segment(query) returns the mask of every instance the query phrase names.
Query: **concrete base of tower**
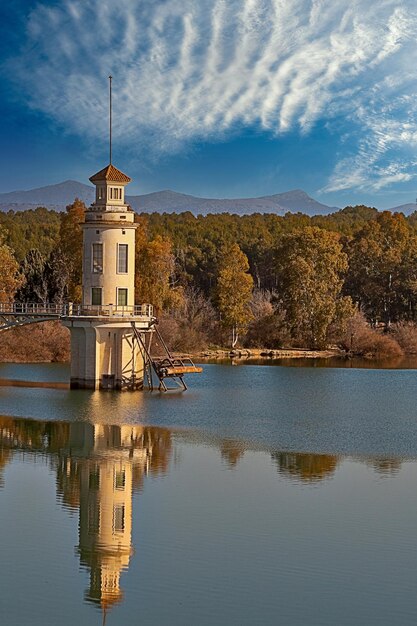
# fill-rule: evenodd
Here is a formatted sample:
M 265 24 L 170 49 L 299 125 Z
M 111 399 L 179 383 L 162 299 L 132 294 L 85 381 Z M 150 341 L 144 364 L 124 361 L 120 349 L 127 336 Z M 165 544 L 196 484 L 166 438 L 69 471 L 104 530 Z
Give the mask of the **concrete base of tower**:
M 135 379 L 127 381 L 122 379 L 117 379 L 112 375 L 103 375 L 101 380 L 90 380 L 71 377 L 70 382 L 70 388 L 73 389 L 104 390 L 131 391 L 143 390 L 144 384 L 143 377 L 139 379 Z
M 62 323 L 71 330 L 71 374 L 70 385 L 72 389 L 109 390 L 143 390 L 144 374 L 144 359 L 134 335 L 131 325 L 124 320 L 119 322 L 90 318 L 83 319 L 75 318 L 65 318 Z M 152 332 L 148 324 L 139 322 L 136 327 L 143 332 Z

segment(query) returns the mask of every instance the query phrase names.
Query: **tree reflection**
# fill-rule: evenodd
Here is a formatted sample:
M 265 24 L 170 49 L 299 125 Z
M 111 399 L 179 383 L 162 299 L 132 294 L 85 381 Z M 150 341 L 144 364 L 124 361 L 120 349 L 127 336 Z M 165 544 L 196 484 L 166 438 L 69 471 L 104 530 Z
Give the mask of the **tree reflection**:
M 244 455 L 245 449 L 243 445 L 239 442 L 231 440 L 224 440 L 220 442 L 220 450 L 222 458 L 226 461 L 227 465 L 232 469 L 236 466 L 240 458 Z
M 10 453 L 9 449 L 0 448 L 0 487 L 1 489 L 4 485 L 3 471 L 9 459 Z
M 63 507 L 79 516 L 79 530 L 77 552 L 81 565 L 89 572 L 89 584 L 84 598 L 105 611 L 123 599 L 121 581 L 123 572 L 129 567 L 132 553 L 132 501 L 134 493 L 141 490 L 146 476 L 167 473 L 172 457 L 172 432 L 166 429 L 136 425 L 113 425 L 102 423 L 72 422 L 43 422 L 27 419 L 0 417 L 0 483 L 4 468 L 15 450 L 31 450 L 48 459 L 56 474 L 57 499 Z M 276 452 L 271 455 L 280 475 L 290 480 L 312 484 L 333 477 L 339 461 L 337 456 L 331 455 L 285 452 Z M 229 439 L 215 440 L 222 457 L 230 468 L 235 468 L 246 449 L 243 443 Z M 397 472 L 401 464 L 398 460 L 385 458 L 366 461 L 376 472 L 385 473 Z M 186 433 L 182 432 L 180 437 L 188 441 Z M 195 435 L 189 434 L 189 441 L 195 441 Z
M 338 463 L 338 457 L 330 455 L 311 454 L 303 453 L 289 453 L 278 452 L 270 454 L 277 466 L 279 473 L 286 477 L 304 482 L 314 483 L 333 476 Z
M 389 475 L 398 473 L 400 471 L 402 463 L 400 458 L 391 458 L 385 457 L 386 458 L 382 458 L 377 458 L 367 461 L 367 465 L 373 468 L 378 474 L 385 475 Z

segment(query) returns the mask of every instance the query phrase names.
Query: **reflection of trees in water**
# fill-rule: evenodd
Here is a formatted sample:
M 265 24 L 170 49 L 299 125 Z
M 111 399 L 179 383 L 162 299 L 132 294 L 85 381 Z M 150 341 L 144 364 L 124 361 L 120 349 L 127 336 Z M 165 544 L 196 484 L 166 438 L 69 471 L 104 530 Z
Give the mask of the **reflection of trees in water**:
M 90 581 L 85 598 L 105 609 L 122 600 L 123 595 L 120 584 L 121 573 L 128 568 L 133 548 L 131 540 L 132 516 L 132 497 L 134 492 L 140 490 L 147 475 L 159 475 L 167 473 L 172 454 L 172 434 L 168 429 L 130 425 L 116 426 L 83 422 L 40 422 L 35 420 L 0 417 L 0 487 L 3 469 L 10 458 L 13 450 L 33 450 L 48 459 L 56 472 L 57 498 L 68 511 L 79 514 L 79 542 L 77 547 L 81 565 L 89 571 Z M 271 455 L 280 474 L 285 478 L 306 483 L 314 483 L 333 476 L 338 464 L 338 456 L 285 452 L 276 452 Z M 246 450 L 244 444 L 231 440 L 221 440 L 217 442 L 222 458 L 233 469 Z M 402 464 L 396 459 L 381 458 L 364 461 L 376 471 L 384 474 L 397 472 Z
M 0 447 L 0 487 L 1 489 L 4 485 L 3 470 L 7 463 L 9 459 L 10 454 L 10 450 L 6 449 Z
M 230 468 L 234 468 L 239 460 L 244 454 L 246 448 L 241 443 L 231 440 L 224 440 L 220 442 L 220 450 L 222 458 L 224 459 Z
M 65 445 L 69 438 L 69 432 L 70 424 L 63 422 L 43 422 L 31 419 L 4 417 L 0 417 L 0 433 L 1 443 L 13 449 L 28 450 L 51 453 L 56 453 Z
M 279 473 L 286 477 L 299 480 L 305 482 L 317 482 L 323 479 L 332 477 L 338 464 L 338 457 L 330 455 L 325 455 L 301 453 L 287 453 L 278 452 L 270 454 L 277 466 Z
M 386 475 L 390 475 L 395 474 L 399 472 L 402 464 L 401 459 L 385 457 L 375 458 L 376 459 L 367 460 L 366 464 L 371 467 L 379 474 Z

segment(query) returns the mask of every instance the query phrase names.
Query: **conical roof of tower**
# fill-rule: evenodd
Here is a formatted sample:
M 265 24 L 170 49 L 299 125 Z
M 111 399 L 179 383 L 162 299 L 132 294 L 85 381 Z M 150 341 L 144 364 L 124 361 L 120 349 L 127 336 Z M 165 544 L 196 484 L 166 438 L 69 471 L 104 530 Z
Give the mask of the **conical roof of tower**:
M 88 179 L 93 183 L 103 181 L 108 181 L 120 183 L 127 183 L 131 182 L 131 178 L 119 170 L 111 164 L 110 164 L 95 174 Z

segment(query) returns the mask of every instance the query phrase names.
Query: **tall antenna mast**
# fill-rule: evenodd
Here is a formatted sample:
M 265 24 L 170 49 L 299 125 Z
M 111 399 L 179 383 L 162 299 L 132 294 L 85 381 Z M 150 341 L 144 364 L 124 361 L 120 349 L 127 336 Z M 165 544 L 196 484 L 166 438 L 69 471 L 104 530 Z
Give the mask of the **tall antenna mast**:
M 110 158 L 109 163 L 112 164 L 112 77 L 113 76 L 109 75 L 109 156 Z

